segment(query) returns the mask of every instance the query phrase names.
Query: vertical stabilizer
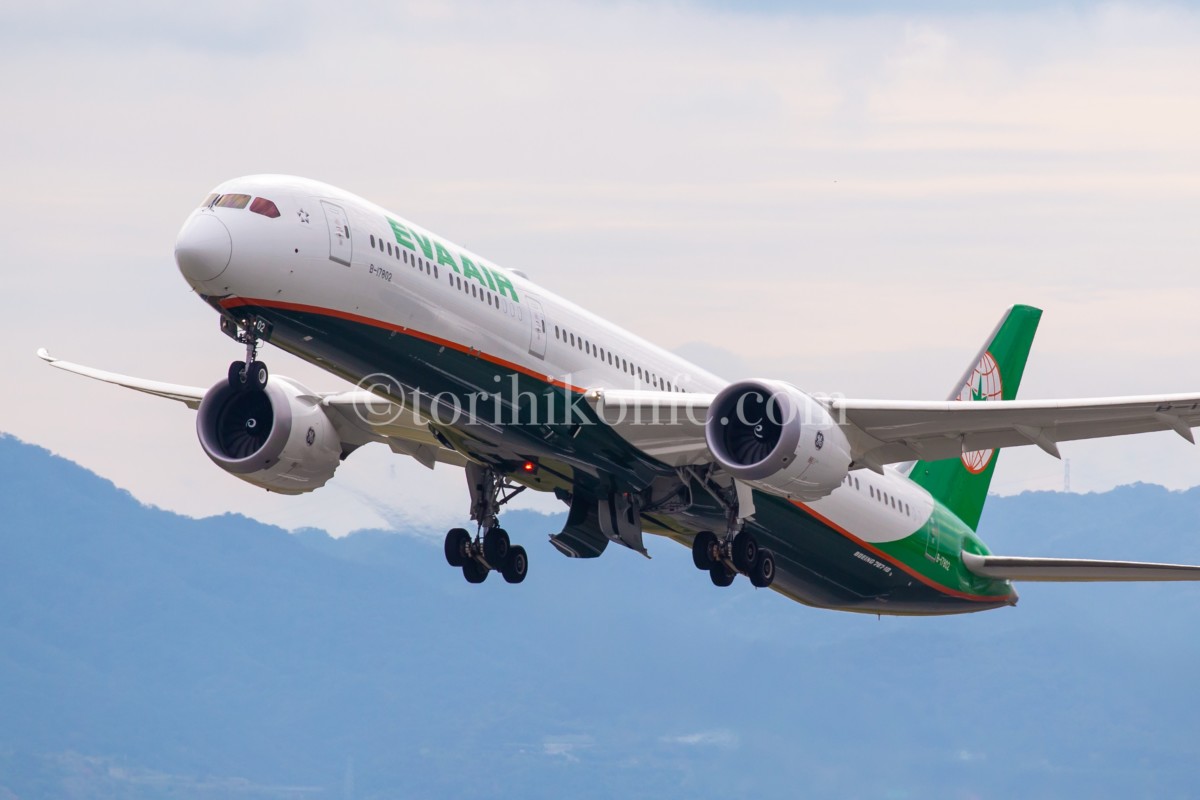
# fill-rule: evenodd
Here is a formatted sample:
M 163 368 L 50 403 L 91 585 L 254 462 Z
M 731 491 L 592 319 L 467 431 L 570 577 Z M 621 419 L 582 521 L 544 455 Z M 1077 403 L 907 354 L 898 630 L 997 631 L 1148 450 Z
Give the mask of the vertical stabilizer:
M 1042 311 L 1029 306 L 1017 305 L 1009 309 L 954 388 L 949 399 L 980 402 L 1015 399 Z M 998 455 L 996 450 L 964 452 L 962 458 L 916 462 L 908 476 L 927 491 L 974 530 L 978 525 Z

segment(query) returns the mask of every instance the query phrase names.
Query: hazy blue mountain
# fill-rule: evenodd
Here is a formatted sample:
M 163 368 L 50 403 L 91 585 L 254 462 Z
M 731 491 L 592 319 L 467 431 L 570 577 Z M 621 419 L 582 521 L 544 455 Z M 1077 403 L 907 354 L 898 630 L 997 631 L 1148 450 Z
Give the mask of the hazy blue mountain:
M 1195 797 L 1200 776 L 1199 587 L 1188 585 L 1024 585 L 1020 607 L 955 618 L 882 619 L 808 609 L 739 581 L 728 590 L 715 589 L 678 545 L 652 540 L 652 561 L 615 547 L 595 562 L 563 559 L 544 540 L 562 518 L 508 514 L 505 527 L 531 551 L 527 583 L 470 586 L 442 560 L 440 540 L 410 532 L 367 532 L 336 540 L 314 530 L 291 534 L 235 515 L 195 520 L 147 507 L 80 467 L 11 438 L 0 438 L 0 798 L 424 797 L 637 798 L 734 796 L 864 798 Z M 1030 494 L 990 501 L 981 531 L 996 552 L 1200 562 L 1200 491 L 1175 493 L 1144 484 L 1097 495 Z

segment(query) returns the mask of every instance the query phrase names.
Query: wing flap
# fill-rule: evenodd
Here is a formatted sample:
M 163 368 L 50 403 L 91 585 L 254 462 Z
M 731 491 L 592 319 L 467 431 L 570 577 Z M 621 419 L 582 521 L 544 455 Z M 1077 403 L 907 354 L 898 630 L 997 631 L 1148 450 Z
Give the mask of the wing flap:
M 1075 559 L 1011 557 L 990 555 L 986 556 L 963 552 L 964 565 L 972 572 L 983 577 L 1021 581 L 1050 582 L 1179 581 L 1200 581 L 1200 566 L 1157 563 Z

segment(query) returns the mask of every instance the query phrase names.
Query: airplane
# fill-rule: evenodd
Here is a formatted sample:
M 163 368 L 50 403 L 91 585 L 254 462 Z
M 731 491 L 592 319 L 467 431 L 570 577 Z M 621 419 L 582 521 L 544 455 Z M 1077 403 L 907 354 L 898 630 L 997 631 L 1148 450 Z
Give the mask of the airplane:
M 1042 311 L 1022 304 L 1008 309 L 944 401 L 859 400 L 809 394 L 786 382 L 768 379 L 726 381 L 537 285 L 521 270 L 506 269 L 352 193 L 310 179 L 258 174 L 218 185 L 185 220 L 173 252 L 179 270 L 197 295 L 218 314 L 220 329 L 245 351 L 209 389 L 120 375 L 38 354 L 56 368 L 179 402 L 195 410 L 199 444 L 217 467 L 260 488 L 291 495 L 314 491 L 331 479 L 342 460 L 367 443 L 381 443 L 429 468 L 442 464 L 464 469 L 475 531 L 454 527 L 445 538 L 445 560 L 475 584 L 497 571 L 510 583 L 523 582 L 529 557 L 500 524 L 501 508 L 523 490 L 552 492 L 570 508 L 565 525 L 549 542 L 566 557 L 595 558 L 613 544 L 648 556 L 645 533 L 670 539 L 692 549 L 693 564 L 721 588 L 739 576 L 809 606 L 880 615 L 941 615 L 1015 606 L 1014 581 L 1200 580 L 1200 566 L 993 555 L 976 533 L 1000 449 L 1033 445 L 1057 457 L 1059 442 L 1173 429 L 1190 443 L 1200 419 L 1200 394 L 1038 401 L 1015 400 Z M 266 342 L 357 385 L 356 390 L 321 393 L 270 372 L 258 355 Z

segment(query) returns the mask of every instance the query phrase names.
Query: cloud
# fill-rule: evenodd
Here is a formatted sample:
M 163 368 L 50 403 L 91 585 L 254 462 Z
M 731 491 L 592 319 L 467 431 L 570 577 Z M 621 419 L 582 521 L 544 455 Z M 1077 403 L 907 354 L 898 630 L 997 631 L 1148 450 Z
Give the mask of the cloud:
M 667 744 L 691 747 L 715 747 L 725 749 L 733 749 L 739 745 L 739 737 L 731 731 L 723 729 L 717 729 L 682 735 L 661 737 L 660 741 Z
M 594 741 L 591 736 L 581 735 L 564 735 L 566 736 L 548 737 L 543 741 L 542 751 L 544 755 L 563 759 L 568 762 L 579 762 L 578 752 L 594 747 Z
M 899 8 L 868 3 L 850 15 L 764 3 L 745 14 L 727 4 L 628 3 L 368 3 L 331 13 L 321 4 L 171 7 L 122 1 L 98 11 L 81 3 L 28 4 L 3 11 L 0 81 L 9 122 L 0 131 L 7 159 L 0 217 L 7 264 L 0 356 L 11 385 L 0 426 L 83 462 L 144 499 L 193 514 L 238 510 L 287 525 L 318 519 L 338 530 L 387 518 L 393 503 L 440 526 L 467 513 L 462 483 L 407 463 L 399 479 L 370 486 L 374 503 L 332 488 L 300 501 L 266 495 L 217 472 L 196 446 L 189 412 L 53 373 L 31 355 L 42 344 L 73 360 L 188 384 L 216 382 L 237 350 L 218 334 L 211 311 L 187 292 L 170 259 L 181 220 L 213 185 L 234 175 L 268 170 L 303 174 L 346 187 L 512 268 L 663 346 L 726 351 L 760 375 L 784 377 L 807 389 L 861 396 L 941 397 L 1006 304 L 1029 301 L 1047 310 L 1027 380 L 1030 397 L 1185 390 L 1200 384 L 1194 363 L 1197 230 L 1192 217 L 1200 181 L 1200 11 L 1179 5 L 1020 3 L 1013 12 L 964 12 L 933 1 Z M 1180 486 L 1200 482 L 1193 455 L 1151 441 L 1089 445 L 1072 465 L 1075 484 L 1092 489 L 1140 479 Z M 338 379 L 268 348 L 273 370 L 320 389 L 344 388 Z M 338 480 L 359 480 L 354 463 L 377 464 L 364 452 L 344 464 Z

